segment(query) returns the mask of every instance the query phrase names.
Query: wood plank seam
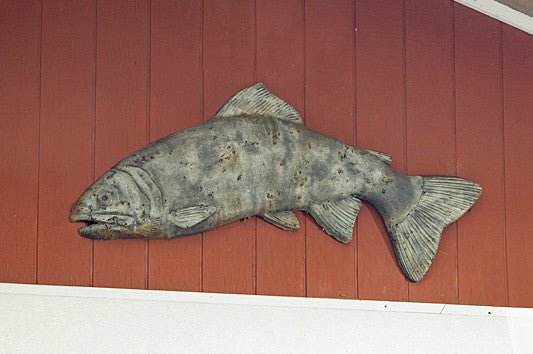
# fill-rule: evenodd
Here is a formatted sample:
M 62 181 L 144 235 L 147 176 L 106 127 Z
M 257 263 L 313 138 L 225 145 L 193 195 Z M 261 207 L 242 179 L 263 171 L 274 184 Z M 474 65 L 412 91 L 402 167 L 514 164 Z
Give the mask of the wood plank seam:
M 92 174 L 91 178 L 93 182 L 96 180 L 96 121 L 97 95 L 97 71 L 98 67 L 97 63 L 98 47 L 98 0 L 94 0 L 95 11 L 94 34 L 94 45 L 93 54 L 94 58 L 93 91 L 93 120 L 91 136 L 92 140 L 92 145 L 91 166 Z M 95 253 L 95 240 L 91 240 L 91 286 L 94 286 L 94 271 L 95 263 L 94 265 Z
M 500 71 L 499 76 L 500 94 L 501 100 L 500 104 L 501 130 L 501 135 L 503 151 L 502 158 L 502 175 L 503 179 L 502 197 L 504 205 L 503 212 L 504 251 L 505 267 L 506 306 L 510 306 L 509 285 L 508 260 L 508 252 L 507 243 L 508 239 L 507 230 L 507 213 L 505 209 L 507 204 L 506 189 L 506 161 L 505 126 L 504 91 L 504 50 L 503 23 L 499 22 L 499 53 Z
M 205 0 L 202 0 L 201 13 L 201 20 L 200 27 L 201 33 L 199 37 L 200 42 L 200 46 L 201 74 L 201 81 L 202 79 L 201 88 L 201 119 L 202 123 L 205 123 L 205 73 L 204 58 L 205 42 L 204 38 L 205 30 Z M 200 286 L 202 293 L 204 290 L 204 233 L 201 233 L 199 237 L 201 238 L 201 246 L 200 255 L 201 259 L 200 264 Z
M 403 21 L 402 26 L 402 54 L 403 86 L 403 145 L 404 150 L 403 152 L 404 158 L 402 166 L 402 173 L 406 173 L 408 170 L 408 163 L 409 159 L 408 152 L 408 126 L 407 91 L 407 9 L 406 0 L 402 0 L 402 17 Z M 405 298 L 408 302 L 410 298 L 410 290 L 409 285 L 407 280 L 404 281 L 405 291 Z
M 38 84 L 39 88 L 38 116 L 37 147 L 37 164 L 36 179 L 37 177 L 36 185 L 36 201 L 37 205 L 36 210 L 35 250 L 35 260 L 34 279 L 34 283 L 38 284 L 38 278 L 39 242 L 39 207 L 40 203 L 39 199 L 40 193 L 40 185 L 39 181 L 40 173 L 40 158 L 41 153 L 40 149 L 41 141 L 41 125 L 42 103 L 42 65 L 43 21 L 43 5 L 42 0 L 40 2 L 40 18 L 39 49 L 39 80 Z
M 257 295 L 257 258 L 258 260 L 257 251 L 258 241 L 257 239 L 258 235 L 258 231 L 257 216 L 254 216 L 254 244 L 252 254 L 252 275 L 253 293 Z M 254 41 L 253 46 L 254 44 L 253 73 L 253 80 L 255 84 L 257 81 L 257 63 L 258 39 L 257 32 L 258 34 L 257 25 L 257 0 L 253 0 L 253 4 L 254 10 L 253 9 L 254 19 L 254 23 L 253 27 L 254 35 L 253 34 Z
M 456 93 L 456 60 L 455 43 L 456 39 L 455 32 L 455 7 L 453 2 L 450 2 L 451 14 L 451 34 L 452 38 L 451 45 L 451 71 L 452 79 L 451 77 L 452 85 L 452 107 L 454 140 L 454 169 L 455 167 L 454 175 L 457 176 L 458 167 L 457 140 L 457 111 L 456 102 L 457 98 Z M 459 302 L 459 228 L 460 226 L 458 222 L 455 222 L 456 225 L 455 230 L 455 236 L 457 241 L 455 245 L 456 259 L 455 258 L 456 263 L 455 296 L 455 303 Z
M 352 19 L 353 27 L 352 31 L 353 58 L 353 79 L 354 91 L 353 114 L 354 123 L 353 132 L 353 144 L 357 146 L 357 120 L 358 116 L 357 111 L 357 46 L 357 27 L 356 4 L 356 0 L 353 0 L 353 21 Z M 356 218 L 354 227 L 353 231 L 355 234 L 355 240 L 351 239 L 355 244 L 354 250 L 355 254 L 355 263 L 354 261 L 355 273 L 354 285 L 355 291 L 355 299 L 359 299 L 359 268 L 358 264 L 359 260 L 359 246 L 359 218 Z
M 307 122 L 307 104 L 306 100 L 307 94 L 307 55 L 306 57 L 307 50 L 306 45 L 307 41 L 306 32 L 307 34 L 306 25 L 306 0 L 302 0 L 302 29 L 303 67 L 303 121 L 305 125 Z M 304 285 L 304 296 L 308 298 L 308 284 L 307 253 L 307 225 L 309 221 L 307 215 L 305 214 L 303 219 L 304 221 Z
M 147 0 L 147 45 L 147 63 L 146 61 L 147 66 L 146 70 L 147 74 L 146 83 L 146 143 L 149 144 L 150 142 L 150 131 L 151 117 L 150 113 L 151 91 L 151 14 L 152 2 L 151 0 Z M 145 242 L 145 246 L 146 254 L 145 252 L 146 266 L 146 278 L 145 282 L 146 286 L 146 289 L 149 289 L 150 270 L 149 265 L 150 267 L 150 240 L 146 239 Z

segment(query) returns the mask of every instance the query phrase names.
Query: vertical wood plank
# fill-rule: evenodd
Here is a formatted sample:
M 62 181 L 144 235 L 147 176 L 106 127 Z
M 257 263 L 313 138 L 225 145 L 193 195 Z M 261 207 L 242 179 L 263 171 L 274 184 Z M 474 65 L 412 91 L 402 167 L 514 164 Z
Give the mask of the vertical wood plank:
M 455 132 L 453 82 L 453 50 L 452 3 L 445 1 L 406 0 L 406 91 L 407 113 L 407 169 L 409 174 L 428 175 L 456 175 L 455 159 Z M 430 269 L 421 282 L 409 284 L 409 301 L 455 303 L 457 299 L 457 235 L 455 223 L 444 230 L 436 257 Z
M 40 84 L 40 44 L 41 10 L 40 1 L 7 1 L 0 1 L 0 86 L 0 117 L 2 124 L 0 131 L 0 180 L 2 184 L 0 215 L 0 282 L 9 282 L 32 283 L 36 281 L 36 267 L 38 168 L 39 104 Z
M 262 81 L 271 92 L 290 103 L 303 115 L 304 101 L 303 3 L 301 0 L 282 1 L 272 1 L 258 0 L 257 5 L 257 80 Z M 305 296 L 305 218 L 301 212 L 296 212 L 300 225 L 300 230 L 290 232 L 282 230 L 268 223 L 261 219 L 257 219 L 257 294 L 300 296 Z
M 96 126 L 95 171 L 97 178 L 120 160 L 147 143 L 147 84 L 148 52 L 148 5 L 146 0 L 133 1 L 121 0 L 119 1 L 99 1 L 97 9 L 97 59 L 96 92 Z M 94 241 L 94 285 L 108 287 L 145 288 L 147 284 L 147 240 L 124 239 L 126 240 Z
M 153 141 L 179 130 L 202 124 L 202 70 L 201 63 L 202 5 L 200 1 L 188 2 L 169 0 L 152 0 L 151 19 L 151 41 L 150 140 Z M 193 236 L 167 240 L 149 240 L 149 289 L 155 289 L 194 291 L 201 291 L 202 236 Z
M 203 62 L 204 66 L 204 120 L 210 119 L 229 97 L 240 90 L 254 83 L 255 79 L 255 9 L 254 2 L 243 0 L 236 1 L 206 0 L 204 6 Z M 244 222 L 238 221 L 204 233 L 203 240 L 203 290 L 209 292 L 255 293 L 255 260 L 256 220 L 253 218 Z
M 531 183 L 533 179 L 533 165 L 531 161 L 533 154 L 533 122 L 532 118 L 533 106 L 533 67 L 532 63 L 533 53 L 533 36 L 503 24 L 503 47 L 504 128 L 505 138 L 505 185 L 506 229 L 509 300 L 509 306 L 518 306 L 531 307 L 533 303 L 533 259 L 530 254 L 533 247 L 533 239 L 530 234 L 529 221 L 531 217 L 533 194 Z
M 93 0 L 67 2 L 54 0 L 44 0 L 43 5 L 42 46 L 40 163 L 39 184 L 39 214 L 38 283 L 45 284 L 76 285 L 89 286 L 92 281 L 92 241 L 79 236 L 75 230 L 82 225 L 69 223 L 70 208 L 80 195 L 92 182 L 93 174 L 94 87 L 96 6 Z
M 503 175 L 504 169 L 503 161 L 502 102 L 501 68 L 500 53 L 501 46 L 500 23 L 495 20 L 459 4 L 455 4 L 455 54 L 457 149 L 457 172 L 458 176 L 474 180 L 483 187 L 482 196 L 470 213 L 458 221 L 458 271 L 459 303 L 466 304 L 505 306 L 507 298 L 506 273 Z
M 308 127 L 352 144 L 355 143 L 355 84 L 354 79 L 355 69 L 354 56 L 355 34 L 353 1 L 338 1 L 333 3 L 315 0 L 306 1 L 305 16 L 306 44 L 306 123 Z M 307 274 L 307 295 L 313 297 L 355 298 L 356 293 L 356 255 L 355 240 L 349 244 L 343 244 L 324 233 L 314 220 L 309 217 L 306 224 Z
M 356 23 L 357 27 L 356 42 L 357 115 L 357 146 L 385 152 L 393 157 L 392 168 L 399 172 L 406 172 L 405 147 L 405 109 L 404 5 L 403 1 L 364 1 L 356 1 Z M 358 215 L 358 279 L 359 299 L 396 300 L 403 301 L 407 300 L 407 282 L 397 263 L 389 237 L 382 219 L 375 209 L 364 205 Z

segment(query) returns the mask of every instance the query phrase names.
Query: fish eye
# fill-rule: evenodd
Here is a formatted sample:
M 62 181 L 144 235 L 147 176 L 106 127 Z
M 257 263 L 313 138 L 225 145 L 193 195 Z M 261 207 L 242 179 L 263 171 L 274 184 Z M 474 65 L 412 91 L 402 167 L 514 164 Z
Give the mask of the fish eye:
M 104 191 L 98 195 L 98 199 L 101 204 L 104 205 L 109 205 L 113 203 L 115 199 L 114 193 L 111 191 Z

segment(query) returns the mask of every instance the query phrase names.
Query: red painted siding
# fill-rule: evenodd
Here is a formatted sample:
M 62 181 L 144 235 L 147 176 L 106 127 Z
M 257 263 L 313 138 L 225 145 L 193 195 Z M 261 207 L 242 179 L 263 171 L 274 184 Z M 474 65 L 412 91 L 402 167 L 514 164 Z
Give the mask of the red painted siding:
M 28 283 L 145 288 L 156 289 L 391 300 L 533 307 L 533 263 L 527 252 L 533 247 L 527 225 L 533 197 L 530 184 L 533 179 L 532 146 L 533 37 L 450 1 L 382 0 L 200 1 L 154 0 L 116 1 L 0 1 L 0 179 L 0 281 Z M 230 95 L 259 80 L 275 93 L 293 104 L 303 116 L 306 126 L 351 143 L 392 154 L 394 169 L 412 174 L 454 174 L 478 181 L 485 189 L 479 202 L 467 216 L 445 230 L 434 264 L 422 282 L 409 284 L 399 270 L 381 218 L 371 206 L 363 206 L 350 245 L 340 244 L 322 232 L 313 219 L 297 211 L 301 230 L 285 232 L 257 218 L 236 222 L 201 235 L 171 240 L 130 240 L 94 242 L 79 237 L 67 218 L 71 204 L 89 184 L 117 161 L 148 142 L 208 120 Z
M 306 34 L 306 69 L 305 122 L 306 126 L 347 142 L 355 143 L 355 118 L 354 41 L 355 37 L 354 8 L 353 2 L 348 0 L 331 2 L 313 0 L 306 2 L 305 20 Z M 321 227 L 308 215 L 306 225 L 307 295 L 311 297 L 331 297 L 352 298 L 356 297 L 356 242 L 342 244 L 330 237 L 325 237 Z M 354 229 L 354 238 L 358 237 Z
M 73 198 L 77 198 L 81 190 L 93 181 L 94 167 L 94 111 L 96 22 L 96 7 L 94 1 L 81 1 L 77 3 L 58 1 L 45 1 L 42 8 L 41 85 L 39 188 L 39 216 L 38 220 L 39 240 L 37 252 L 38 265 L 37 282 L 41 284 L 58 284 L 88 286 L 92 284 L 93 241 L 87 239 L 81 240 L 68 236 L 77 231 L 75 226 L 57 220 L 64 220 L 68 217 Z
M 279 0 L 275 2 L 271 0 L 261 0 L 257 3 L 257 65 L 257 81 L 264 82 L 266 86 L 291 102 L 298 111 L 303 113 L 304 107 L 304 65 L 305 61 L 303 40 L 304 30 L 304 10 L 303 3 L 298 0 Z M 305 247 L 306 221 L 302 212 L 296 212 L 300 225 L 300 229 L 288 235 L 285 231 L 273 227 L 262 219 L 257 219 L 257 293 L 267 295 L 305 296 L 306 292 L 305 259 Z
M 453 52 L 453 3 L 445 1 L 406 0 L 406 41 L 405 45 L 406 55 L 406 111 L 407 174 L 456 175 L 455 142 L 455 107 L 453 67 L 454 63 Z M 433 264 L 423 282 L 417 283 L 409 283 L 409 299 L 415 301 L 426 301 L 452 303 L 457 302 L 457 234 L 456 225 L 452 224 L 443 231 L 438 254 L 439 261 Z
M 204 121 L 212 117 L 228 97 L 227 92 L 235 92 L 255 82 L 256 78 L 255 62 L 256 44 L 256 27 L 255 2 L 244 0 L 229 1 L 223 0 L 204 0 L 203 33 L 204 111 Z M 203 290 L 209 292 L 255 293 L 256 261 L 256 218 L 243 222 L 237 221 L 205 233 L 203 237 Z
M 455 9 L 455 69 L 457 174 L 479 182 L 483 187 L 483 193 L 476 208 L 473 208 L 469 216 L 458 221 L 458 255 L 458 301 L 463 304 L 488 304 L 502 307 L 507 303 L 506 261 L 505 244 L 504 156 L 502 126 L 502 98 L 501 23 L 486 16 L 479 16 L 475 11 L 458 5 Z M 484 235 L 481 240 L 475 235 Z
M 0 213 L 0 281 L 32 283 L 36 281 L 38 190 L 40 95 L 40 77 L 41 7 L 39 1 L 16 2 L 10 1 L 0 1 L 0 8 L 0 97 L 0 179 L 2 187 Z
M 202 55 L 202 2 L 181 2 L 165 0 L 152 0 L 151 5 L 150 104 L 150 123 L 149 130 L 151 142 L 177 131 L 201 124 L 203 108 Z M 202 291 L 202 236 L 198 237 L 182 238 L 167 240 L 149 240 L 149 247 L 149 289 L 159 289 L 193 291 Z
M 533 307 L 533 258 L 528 255 L 533 247 L 533 240 L 530 236 L 529 220 L 532 207 L 533 191 L 531 184 L 533 180 L 533 172 L 532 161 L 528 158 L 533 152 L 533 122 L 532 118 L 533 106 L 532 94 L 533 90 L 533 37 L 503 24 L 502 28 L 503 94 L 503 107 L 505 167 L 505 199 L 506 211 L 505 215 L 506 233 L 508 284 L 508 300 L 510 306 L 524 306 Z
M 96 42 L 96 73 L 95 92 L 96 96 L 95 135 L 95 174 L 97 178 L 122 158 L 148 143 L 148 78 L 149 39 L 148 35 L 149 21 L 148 3 L 144 0 L 117 0 L 115 1 L 97 1 Z M 112 243 L 94 241 L 93 274 L 93 286 L 140 288 L 147 288 L 147 240 L 120 240 Z
M 405 38 L 404 3 L 394 0 L 384 2 L 366 1 L 356 1 L 357 40 L 356 45 L 356 69 L 357 145 L 365 148 L 379 149 L 393 156 L 392 167 L 400 172 L 406 173 L 406 116 L 405 93 Z M 407 281 L 399 269 L 389 237 L 382 219 L 374 208 L 363 204 L 358 217 L 358 235 L 357 239 L 358 263 L 358 282 L 359 298 L 364 299 L 391 300 L 404 301 L 408 300 Z

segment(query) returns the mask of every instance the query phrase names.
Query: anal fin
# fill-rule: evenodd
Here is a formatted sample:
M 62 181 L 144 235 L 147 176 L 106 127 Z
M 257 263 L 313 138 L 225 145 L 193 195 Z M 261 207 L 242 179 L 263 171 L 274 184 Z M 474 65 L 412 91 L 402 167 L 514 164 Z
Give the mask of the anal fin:
M 261 216 L 264 220 L 282 229 L 287 230 L 296 230 L 300 228 L 299 222 L 295 215 L 292 211 L 276 211 L 272 212 L 269 212 L 262 215 Z
M 323 228 L 325 232 L 332 236 L 339 241 L 345 243 L 349 243 L 352 238 L 352 233 L 356 218 L 362 203 L 359 199 L 352 196 L 350 197 L 332 202 L 327 202 L 320 204 L 312 205 L 309 211 L 318 224 Z

